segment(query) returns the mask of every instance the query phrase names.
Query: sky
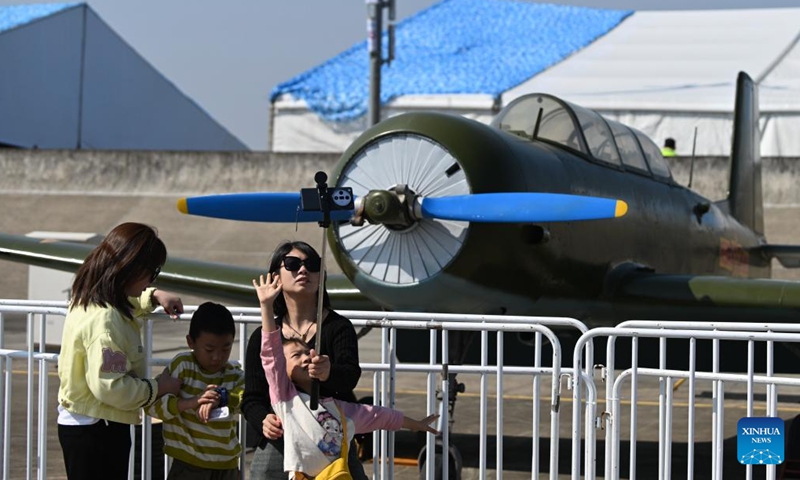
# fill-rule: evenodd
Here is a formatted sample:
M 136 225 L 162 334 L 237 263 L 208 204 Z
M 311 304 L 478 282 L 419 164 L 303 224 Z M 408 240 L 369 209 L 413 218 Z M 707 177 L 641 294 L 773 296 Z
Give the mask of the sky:
M 220 123 L 253 150 L 267 149 L 270 93 L 275 86 L 321 63 L 365 39 L 367 14 L 365 0 L 88 0 L 89 4 L 107 24 L 151 64 Z M 652 10 L 704 8 L 736 8 L 799 7 L 800 0 L 550 0 L 554 3 L 601 8 Z M 440 1 L 438 0 L 396 0 L 397 21 L 401 20 Z M 21 0 L 0 0 L 1 5 L 45 2 Z

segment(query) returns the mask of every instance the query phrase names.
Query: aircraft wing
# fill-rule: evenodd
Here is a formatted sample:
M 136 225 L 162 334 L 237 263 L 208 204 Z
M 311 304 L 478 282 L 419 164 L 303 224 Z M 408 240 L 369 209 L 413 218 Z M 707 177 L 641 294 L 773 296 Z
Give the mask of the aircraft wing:
M 155 284 L 158 287 L 183 294 L 189 294 L 208 299 L 244 306 L 257 306 L 256 300 L 252 285 L 252 279 L 265 272 L 259 269 L 179 258 L 169 258 Z M 29 238 L 30 237 L 0 234 L 0 260 L 6 260 L 74 273 L 94 246 L 90 245 Z M 343 310 L 380 310 L 380 307 L 358 291 L 344 275 L 330 275 L 327 284 L 328 291 L 335 308 Z
M 800 282 L 780 280 L 738 278 L 718 276 L 669 275 L 638 271 L 627 273 L 610 283 L 606 295 L 610 299 L 650 304 L 775 309 L 800 309 Z M 251 280 L 264 272 L 259 269 L 179 258 L 169 258 L 155 285 L 168 290 L 243 306 L 255 305 Z M 0 234 L 0 259 L 71 272 L 75 272 L 94 246 L 74 243 L 37 239 L 22 236 Z M 380 306 L 368 299 L 345 276 L 331 276 L 328 280 L 328 291 L 336 308 L 344 310 L 381 310 Z M 796 247 L 790 247 L 786 252 L 776 245 L 774 255 L 778 258 L 791 259 Z
M 639 272 L 626 275 L 609 294 L 614 298 L 641 302 L 679 305 L 777 309 L 800 309 L 800 282 L 783 280 L 739 278 L 722 276 L 674 275 Z

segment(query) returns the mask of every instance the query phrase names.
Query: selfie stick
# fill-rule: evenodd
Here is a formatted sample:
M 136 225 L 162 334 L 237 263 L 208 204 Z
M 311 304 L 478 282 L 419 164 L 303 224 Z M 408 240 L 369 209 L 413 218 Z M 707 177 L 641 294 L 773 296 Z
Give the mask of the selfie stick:
M 320 208 L 323 215 L 323 220 L 318 223 L 323 232 L 322 239 L 320 278 L 318 292 L 316 326 L 316 334 L 315 349 L 318 356 L 321 348 L 322 321 L 325 280 L 325 262 L 327 239 L 326 231 L 330 224 L 330 205 L 328 197 L 327 184 L 327 176 L 324 172 L 320 171 L 315 174 L 314 178 L 317 185 L 317 189 L 320 201 Z M 318 408 L 320 392 L 319 379 L 313 379 L 311 387 L 310 409 L 314 410 Z

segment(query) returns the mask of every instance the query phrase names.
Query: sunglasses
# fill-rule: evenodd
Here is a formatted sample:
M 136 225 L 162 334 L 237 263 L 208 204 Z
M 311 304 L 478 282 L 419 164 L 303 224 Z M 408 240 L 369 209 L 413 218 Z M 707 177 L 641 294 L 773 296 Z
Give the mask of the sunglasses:
M 150 283 L 151 283 L 155 282 L 161 271 L 161 267 L 159 266 L 160 267 L 156 267 L 151 277 L 150 278 Z
M 291 256 L 286 256 L 283 260 L 283 265 L 289 272 L 296 272 L 300 270 L 301 266 L 305 266 L 308 271 L 315 273 L 319 272 L 321 268 L 321 258 L 307 258 L 303 260 L 297 257 Z

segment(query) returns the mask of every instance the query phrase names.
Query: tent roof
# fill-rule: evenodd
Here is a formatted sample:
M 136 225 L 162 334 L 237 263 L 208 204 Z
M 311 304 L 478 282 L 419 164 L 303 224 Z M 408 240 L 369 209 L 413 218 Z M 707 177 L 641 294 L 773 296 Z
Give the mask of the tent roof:
M 608 34 L 568 59 L 503 94 L 503 104 L 525 93 L 547 92 L 590 108 L 612 110 L 705 111 L 728 112 L 732 111 L 736 76 L 739 71 L 745 71 L 760 84 L 760 106 L 762 111 L 800 111 L 800 50 L 796 45 L 800 39 L 800 8 L 779 9 L 663 11 L 637 12 Z
M 0 33 L 32 22 L 38 19 L 49 16 L 53 14 L 83 4 L 81 3 L 52 3 L 48 4 L 14 5 L 0 6 Z
M 497 96 L 587 46 L 622 22 L 632 12 L 503 0 L 445 0 L 399 23 L 396 29 L 396 58 L 391 65 L 382 67 L 381 103 L 399 96 L 418 94 L 488 94 Z M 365 41 L 322 64 L 276 87 L 271 95 L 273 100 L 285 93 L 302 100 L 315 112 L 328 121 L 348 121 L 365 114 L 367 109 L 369 60 Z
M 748 72 L 759 85 L 761 112 L 800 112 L 800 8 L 628 12 L 543 4 L 508 0 L 445 0 L 398 24 L 396 35 L 396 60 L 382 69 L 381 103 L 459 107 L 459 103 L 502 96 L 501 106 L 526 93 L 546 92 L 587 107 L 603 111 L 621 110 L 731 113 L 737 72 Z M 302 104 L 327 121 L 350 121 L 366 113 L 368 93 L 368 59 L 365 42 L 276 87 L 271 98 Z M 480 100 L 490 106 L 490 100 Z

